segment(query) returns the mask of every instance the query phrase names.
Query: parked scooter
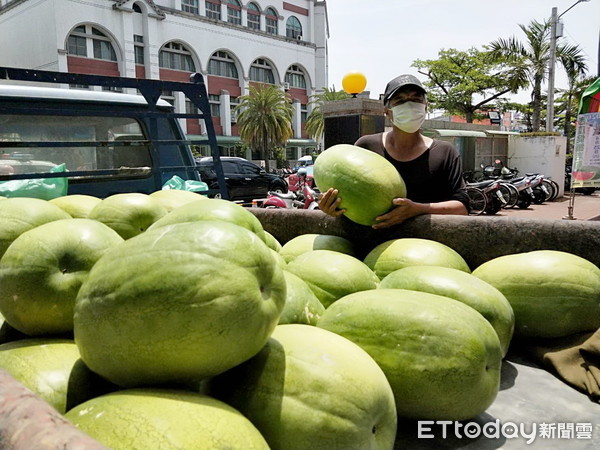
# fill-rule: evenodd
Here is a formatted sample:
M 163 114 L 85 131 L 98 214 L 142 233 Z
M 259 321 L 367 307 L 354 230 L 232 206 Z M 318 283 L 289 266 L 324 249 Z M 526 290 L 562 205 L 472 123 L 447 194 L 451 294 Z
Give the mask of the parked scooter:
M 311 209 L 310 210 L 318 209 L 318 203 L 317 201 L 318 195 L 315 189 L 311 188 L 306 182 L 307 173 L 305 168 L 300 168 L 297 173 L 299 189 L 297 191 L 285 193 L 269 192 L 266 200 L 260 206 L 264 208 Z
M 482 163 L 480 166 L 483 173 L 484 179 L 505 179 L 505 180 L 517 177 L 518 171 L 516 168 L 512 168 L 505 166 L 501 159 L 496 159 L 493 165 L 484 166 Z
M 467 183 L 467 192 L 471 200 L 471 204 L 472 214 L 478 215 L 482 212 L 491 215 L 495 214 L 506 204 L 506 200 L 500 190 L 500 183 L 495 180 L 485 180 L 479 182 Z M 473 190 L 483 193 L 485 200 L 484 202 L 477 202 L 477 196 L 474 194 Z M 482 205 L 482 211 L 478 211 L 477 205 Z
M 542 177 L 540 176 L 524 176 L 507 180 L 515 187 L 516 187 L 519 193 L 518 200 L 516 204 L 520 209 L 526 209 L 533 203 L 535 199 L 535 195 L 533 191 L 534 187 L 541 183 Z

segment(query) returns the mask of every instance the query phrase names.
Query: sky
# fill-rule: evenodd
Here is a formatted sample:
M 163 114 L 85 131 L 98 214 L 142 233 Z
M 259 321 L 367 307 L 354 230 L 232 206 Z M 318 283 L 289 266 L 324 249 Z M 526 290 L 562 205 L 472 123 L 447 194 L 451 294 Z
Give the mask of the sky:
M 425 60 L 436 59 L 440 49 L 454 49 L 463 51 L 473 47 L 483 51 L 483 45 L 500 38 L 516 37 L 523 42 L 527 39 L 518 24 L 528 25 L 533 19 L 541 22 L 550 18 L 553 7 L 557 7 L 559 16 L 577 1 L 575 0 L 502 0 L 498 1 L 460 0 L 327 0 L 329 31 L 329 86 L 341 91 L 343 76 L 350 72 L 357 71 L 365 75 L 370 98 L 377 99 L 384 91 L 386 83 L 396 76 L 405 73 L 412 73 L 424 82 L 428 77 L 419 74 L 412 64 L 417 59 Z M 588 74 L 598 76 L 598 51 L 600 32 L 600 0 L 590 0 L 576 5 L 561 17 L 564 28 L 563 36 L 557 42 L 578 44 L 587 58 Z M 566 75 L 557 63 L 555 79 L 555 88 L 567 88 Z M 530 89 L 508 97 L 513 101 L 524 103 L 530 101 Z

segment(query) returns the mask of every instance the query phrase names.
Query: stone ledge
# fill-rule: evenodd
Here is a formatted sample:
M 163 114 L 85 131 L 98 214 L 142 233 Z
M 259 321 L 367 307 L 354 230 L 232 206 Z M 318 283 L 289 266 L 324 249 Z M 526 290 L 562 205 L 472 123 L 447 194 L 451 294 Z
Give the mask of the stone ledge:
M 426 215 L 413 218 L 404 223 L 386 230 L 377 230 L 356 224 L 343 217 L 335 218 L 326 215 L 320 211 L 281 209 L 270 209 L 250 208 L 268 231 L 283 244 L 296 236 L 307 233 L 330 234 L 344 237 L 352 241 L 357 247 L 358 257 L 362 259 L 374 246 L 391 239 L 412 237 L 434 240 L 449 246 L 461 254 L 472 270 L 487 261 L 500 256 L 537 250 L 555 250 L 567 252 L 580 256 L 600 267 L 600 222 L 590 221 L 569 221 L 553 219 L 521 219 L 502 217 L 487 217 Z

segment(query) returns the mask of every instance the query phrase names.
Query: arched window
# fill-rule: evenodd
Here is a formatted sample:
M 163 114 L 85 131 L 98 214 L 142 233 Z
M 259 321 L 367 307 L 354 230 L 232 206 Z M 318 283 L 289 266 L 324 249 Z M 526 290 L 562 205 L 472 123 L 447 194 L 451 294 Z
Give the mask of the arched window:
M 221 51 L 216 51 L 212 56 L 209 61 L 208 69 L 208 73 L 211 75 L 238 79 L 238 72 L 234 60 L 227 52 Z
M 296 16 L 290 16 L 286 23 L 286 37 L 294 39 L 297 39 L 302 36 L 302 27 L 300 22 Z
M 191 13 L 195 14 L 199 14 L 199 0 L 181 0 L 181 7 L 182 11 Z
M 196 71 L 194 63 L 190 52 L 182 43 L 170 42 L 163 46 L 163 47 L 159 53 L 159 66 L 162 68 L 192 72 Z
M 206 17 L 217 20 L 221 20 L 221 6 L 220 1 L 216 0 L 206 0 L 205 3 Z
M 293 87 L 301 89 L 306 89 L 306 81 L 304 73 L 301 68 L 296 65 L 292 65 L 286 73 L 285 78 L 285 82 L 289 83 L 290 87 Z
M 237 25 L 241 25 L 241 6 L 238 0 L 227 0 L 227 19 L 228 23 Z
M 89 54 L 93 54 L 93 58 L 110 61 L 117 61 L 116 53 L 109 37 L 95 27 L 90 25 L 81 25 L 74 29 L 69 36 L 67 45 L 69 55 L 88 57 Z
M 254 3 L 249 3 L 247 6 L 247 24 L 248 28 L 256 30 L 260 30 L 260 10 L 258 6 Z
M 265 12 L 266 20 L 266 33 L 278 35 L 278 15 L 276 11 L 272 8 L 268 8 Z
M 142 13 L 142 10 L 139 4 L 138 3 L 134 3 L 132 8 L 135 13 Z
M 273 71 L 271 65 L 265 60 L 260 58 L 255 60 L 252 64 L 250 68 L 250 72 L 249 76 L 251 81 L 273 84 L 275 83 L 274 78 Z

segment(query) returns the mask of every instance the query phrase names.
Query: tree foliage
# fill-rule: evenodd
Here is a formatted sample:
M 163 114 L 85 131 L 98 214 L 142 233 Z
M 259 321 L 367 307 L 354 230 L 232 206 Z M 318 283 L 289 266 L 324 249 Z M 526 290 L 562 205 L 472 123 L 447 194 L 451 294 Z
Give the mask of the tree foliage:
M 567 69 L 567 74 L 569 81 L 569 87 L 566 89 L 559 89 L 555 109 L 555 124 L 563 129 L 563 133 L 567 138 L 567 153 L 572 153 L 572 142 L 575 136 L 575 123 L 577 119 L 577 113 L 583 92 L 596 78 L 592 76 L 585 78 L 579 78 L 578 74 L 574 72 L 570 73 Z
M 322 104 L 327 101 L 335 101 L 350 98 L 350 95 L 343 91 L 336 91 L 334 87 L 330 88 L 324 88 L 323 92 L 312 96 L 309 104 L 314 107 L 308 116 L 305 125 L 306 132 L 312 139 L 319 140 L 324 134 L 324 117 L 321 108 Z
M 270 171 L 269 161 L 273 156 L 273 149 L 278 146 L 285 146 L 286 141 L 293 136 L 291 124 L 293 115 L 292 99 L 277 86 L 266 84 L 250 85 L 249 94 L 239 97 L 240 103 L 235 109 L 238 113 L 238 128 L 241 140 L 251 148 L 259 150 L 265 162 L 265 170 Z
M 507 39 L 499 39 L 490 43 L 487 47 L 489 57 L 494 61 L 512 68 L 517 71 L 526 73 L 529 83 L 533 88 L 531 96 L 532 100 L 532 123 L 533 131 L 539 131 L 541 123 L 542 99 L 542 84 L 547 79 L 550 56 L 550 21 L 540 22 L 533 20 L 527 26 L 518 24 L 527 39 L 523 43 L 513 36 Z M 578 46 L 569 44 L 557 44 L 556 49 L 557 59 L 567 71 L 569 66 L 576 72 L 583 74 L 587 69 L 584 59 Z
M 417 60 L 413 62 L 412 66 L 417 68 L 419 72 L 429 78 L 426 84 L 428 88 L 428 102 L 436 109 L 443 109 L 452 114 L 457 114 L 466 118 L 467 122 L 471 123 L 476 116 L 477 111 L 483 109 L 490 103 L 508 93 L 515 93 L 527 83 L 526 75 L 523 71 L 510 69 L 501 64 L 486 57 L 486 53 L 474 48 L 464 51 L 452 49 L 443 49 L 439 51 L 439 57 L 434 60 Z

